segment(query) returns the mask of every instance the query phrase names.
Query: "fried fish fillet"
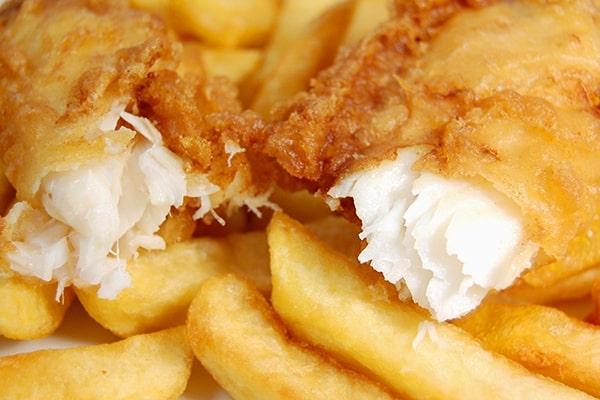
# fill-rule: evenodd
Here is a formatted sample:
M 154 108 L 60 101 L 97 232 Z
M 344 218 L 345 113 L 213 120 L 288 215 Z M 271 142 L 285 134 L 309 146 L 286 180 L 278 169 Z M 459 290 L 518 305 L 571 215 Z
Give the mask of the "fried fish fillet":
M 360 44 L 343 52 L 332 67 L 314 80 L 311 89 L 275 110 L 276 121 L 255 141 L 292 176 L 318 186 L 321 193 L 340 200 L 344 209 L 354 211 L 364 228 L 361 236 L 368 244 L 359 259 L 370 264 L 439 319 L 456 318 L 474 308 L 489 290 L 505 288 L 537 259 L 563 257 L 569 242 L 591 224 L 600 207 L 600 119 L 598 115 L 600 72 L 600 10 L 596 1 L 541 0 L 485 1 L 426 0 L 422 1 L 396 1 L 396 16 Z
M 66 285 L 100 285 L 99 296 L 113 297 L 130 282 L 125 263 L 140 249 L 162 249 L 166 242 L 156 233 L 174 207 L 191 207 L 195 218 L 223 220 L 214 210 L 221 204 L 230 208 L 246 206 L 258 213 L 261 206 L 269 206 L 267 186 L 254 179 L 245 150 L 236 143 L 229 130 L 261 129 L 260 120 L 252 114 L 241 114 L 234 87 L 227 80 L 208 81 L 201 74 L 182 77 L 177 74 L 181 46 L 155 16 L 129 9 L 125 0 L 27 0 L 6 5 L 0 16 L 0 157 L 8 179 L 16 190 L 16 202 L 3 220 L 4 256 L 7 269 L 21 274 L 59 282 L 59 290 Z

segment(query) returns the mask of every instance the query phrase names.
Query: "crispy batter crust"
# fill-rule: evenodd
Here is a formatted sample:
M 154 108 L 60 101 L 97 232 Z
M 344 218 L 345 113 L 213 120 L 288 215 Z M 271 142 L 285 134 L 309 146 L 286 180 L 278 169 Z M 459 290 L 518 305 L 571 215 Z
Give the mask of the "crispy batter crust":
M 600 207 L 600 121 L 598 117 L 600 70 L 597 55 L 600 50 L 598 19 L 599 12 L 593 1 L 476 1 L 429 0 L 414 2 L 397 1 L 397 16 L 354 48 L 342 52 L 333 66 L 318 77 L 308 92 L 300 94 L 276 110 L 276 121 L 270 124 L 256 147 L 276 159 L 290 175 L 316 183 L 323 193 L 342 175 L 352 170 L 365 168 L 393 155 L 398 148 L 409 145 L 432 144 L 435 149 L 416 166 L 447 176 L 468 178 L 494 187 L 515 201 L 523 212 L 530 238 L 541 245 L 548 254 L 555 256 L 563 254 L 570 239 L 588 225 Z
M 100 159 L 105 155 L 106 145 L 97 126 L 100 119 L 116 100 L 131 101 L 134 89 L 153 68 L 176 66 L 177 45 L 170 40 L 163 25 L 150 15 L 127 9 L 123 2 L 70 0 L 62 1 L 26 0 L 18 7 L 8 9 L 1 14 L 2 26 L 0 34 L 0 152 L 9 179 L 17 191 L 17 199 L 33 201 L 41 180 L 48 172 L 70 169 L 80 164 Z M 131 139 L 131 135 L 113 135 L 115 148 L 125 148 Z

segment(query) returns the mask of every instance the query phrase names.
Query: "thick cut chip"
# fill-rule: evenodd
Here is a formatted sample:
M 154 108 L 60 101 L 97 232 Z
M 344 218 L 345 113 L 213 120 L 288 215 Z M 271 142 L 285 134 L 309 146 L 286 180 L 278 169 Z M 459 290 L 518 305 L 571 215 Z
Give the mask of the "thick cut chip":
M 485 304 L 467 316 L 456 321 L 457 325 L 464 329 L 480 340 L 486 348 L 504 355 L 522 364 L 531 370 L 550 377 L 595 396 L 600 397 L 600 328 L 571 318 L 560 311 L 549 307 L 530 305 Z
M 79 300 L 90 315 L 103 326 L 121 338 L 157 330 L 177 325 L 183 322 L 187 308 L 202 284 L 209 277 L 230 272 L 234 272 L 247 278 L 262 292 L 266 294 L 271 292 L 271 280 L 268 249 L 264 230 L 240 234 L 234 234 L 218 239 L 207 238 L 195 239 L 171 245 L 165 251 L 146 252 L 128 265 L 128 271 L 131 275 L 132 283 L 131 287 L 124 289 L 114 300 L 100 299 L 93 287 L 75 289 Z M 357 228 L 340 217 L 329 217 L 312 222 L 308 226 L 322 240 L 334 248 L 339 250 L 356 254 L 360 245 Z
M 519 281 L 511 287 L 499 293 L 489 295 L 485 301 L 505 303 L 520 303 L 549 304 L 564 301 L 580 299 L 590 295 L 594 282 L 600 278 L 600 267 L 596 267 L 579 273 L 569 277 L 551 286 L 545 287 L 534 287 L 529 285 L 523 281 Z
M 82 347 L 63 350 L 46 350 L 0 358 L 0 390 L 4 400 L 31 399 L 98 399 L 125 400 L 150 399 L 159 400 L 176 399 L 185 389 L 191 370 L 193 358 L 192 352 L 186 340 L 184 328 L 180 327 L 147 335 L 136 336 L 116 343 Z
M 312 21 L 317 18 L 329 8 L 334 5 L 341 2 L 343 0 L 286 0 L 282 5 L 276 21 L 275 27 L 268 44 L 263 61 L 258 71 L 255 72 L 244 85 L 242 89 L 242 96 L 249 105 L 259 89 L 265 82 L 271 78 L 284 52 L 289 48 L 290 44 L 296 41 L 308 27 Z
M 286 214 L 301 222 L 307 222 L 319 219 L 331 215 L 331 211 L 324 201 L 318 197 L 313 195 L 305 190 L 294 192 L 289 192 L 277 187 L 271 197 L 272 201 L 279 205 Z
M 392 14 L 392 11 L 390 1 L 386 0 L 358 0 L 356 3 L 356 7 L 344 39 L 344 44 L 354 44 L 373 31 L 374 31 L 377 26 L 390 18 Z
M 183 75 L 193 73 L 201 75 L 205 73 L 209 79 L 218 76 L 225 76 L 235 83 L 241 82 L 254 71 L 258 68 L 262 55 L 262 51 L 258 49 L 231 48 L 219 48 L 209 47 L 198 41 L 187 41 L 183 43 L 182 60 L 178 69 Z
M 50 284 L 31 279 L 25 279 L 14 276 L 0 276 L 0 334 L 8 338 L 18 340 L 29 340 L 43 337 L 51 334 L 58 328 L 73 298 L 72 290 L 65 290 L 60 301 L 56 302 L 56 294 L 57 284 Z
M 311 78 L 315 77 L 320 70 L 328 66 L 333 60 L 346 31 L 355 3 L 351 1 L 345 1 L 328 10 L 322 15 L 311 23 L 294 41 L 285 44 L 285 49 L 281 52 L 280 57 L 269 74 L 255 94 L 251 108 L 264 115 L 268 115 L 273 105 L 280 101 L 286 100 L 307 87 Z
M 359 227 L 338 216 L 331 216 L 307 223 L 306 225 L 321 241 L 325 243 L 331 248 L 350 257 L 355 260 L 359 253 L 362 245 L 359 236 Z
M 229 393 L 233 398 L 242 400 L 309 399 L 389 399 L 393 398 L 375 383 L 326 359 L 308 347 L 292 340 L 263 296 L 247 282 L 232 275 L 210 278 L 202 287 L 190 308 L 187 325 L 189 338 L 195 354 L 214 377 Z
M 531 286 L 536 287 L 549 287 L 563 280 L 595 266 L 600 263 L 600 221 L 595 220 L 588 229 L 576 236 L 569 244 L 565 256 L 556 261 L 535 268 L 523 275 L 522 279 Z
M 579 399 L 590 398 L 586 394 L 530 372 L 523 367 L 503 357 L 484 350 L 479 343 L 463 331 L 451 325 L 432 321 L 414 305 L 400 302 L 392 286 L 385 283 L 379 275 L 366 267 L 362 269 L 338 253 L 327 248 L 298 223 L 278 213 L 271 222 L 268 233 L 273 277 L 273 305 L 292 331 L 308 341 L 329 351 L 354 366 L 368 371 L 399 392 L 414 398 L 443 399 L 480 399 L 484 398 L 507 399 Z
M 119 336 L 126 337 L 177 325 L 184 321 L 187 309 L 202 283 L 209 277 L 233 271 L 238 272 L 252 279 L 259 288 L 267 293 L 270 289 L 270 278 L 267 249 L 264 233 L 251 233 L 222 239 L 197 239 L 175 244 L 162 251 L 146 252 L 127 266 L 132 278 L 132 286 L 123 290 L 114 300 L 100 299 L 93 288 L 77 289 L 78 298 L 89 314 L 104 327 Z
M 244 45 L 253 45 L 260 44 L 269 33 L 276 19 L 278 4 L 277 0 L 173 0 L 169 5 L 173 15 L 177 18 L 179 30 L 190 33 L 213 45 L 232 47 Z

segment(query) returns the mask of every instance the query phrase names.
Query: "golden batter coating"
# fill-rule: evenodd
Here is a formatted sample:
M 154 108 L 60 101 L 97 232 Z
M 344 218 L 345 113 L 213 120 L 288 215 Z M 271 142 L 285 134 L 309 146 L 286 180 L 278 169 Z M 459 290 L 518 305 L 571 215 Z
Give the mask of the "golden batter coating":
M 547 1 L 537 0 L 470 2 L 443 0 L 430 0 L 415 2 L 397 1 L 397 16 L 357 46 L 342 53 L 333 67 L 321 74 L 309 90 L 276 109 L 275 119 L 263 137 L 265 152 L 276 159 L 292 176 L 317 183 L 324 192 L 342 175 L 393 155 L 399 147 L 424 143 L 434 145 L 434 150 L 418 163 L 416 167 L 450 177 L 464 177 L 492 186 L 513 200 L 521 209 L 530 238 L 551 255 L 560 256 L 573 236 L 587 227 L 600 207 L 600 121 L 598 115 L 600 72 L 600 12 L 594 1 Z

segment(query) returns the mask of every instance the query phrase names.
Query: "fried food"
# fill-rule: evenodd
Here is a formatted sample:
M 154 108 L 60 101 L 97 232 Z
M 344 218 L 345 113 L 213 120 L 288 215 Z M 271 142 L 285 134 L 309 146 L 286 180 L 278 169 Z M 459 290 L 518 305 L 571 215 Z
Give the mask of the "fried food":
M 121 338 L 175 326 L 184 322 L 188 307 L 204 281 L 211 277 L 235 271 L 249 278 L 265 293 L 270 292 L 270 275 L 266 242 L 264 234 L 255 232 L 222 239 L 200 238 L 171 245 L 164 251 L 146 252 L 128 265 L 128 271 L 131 275 L 132 285 L 124 290 L 113 300 L 101 299 L 93 288 L 76 288 L 77 296 L 89 315 L 106 328 Z
M 253 97 L 251 108 L 267 117 L 273 105 L 289 98 L 307 87 L 311 78 L 319 71 L 331 63 L 347 29 L 355 4 L 349 0 L 341 2 L 328 10 L 306 27 L 292 43 L 285 43 L 285 49 L 281 53 L 278 61 Z
M 100 298 L 93 287 L 75 289 L 79 300 L 90 316 L 120 338 L 167 328 L 183 323 L 189 305 L 201 286 L 208 278 L 233 272 L 247 279 L 264 294 L 269 294 L 271 290 L 271 279 L 268 250 L 265 233 L 261 231 L 239 234 L 234 234 L 219 238 L 197 238 L 171 245 L 162 251 L 146 252 L 130 263 L 127 268 L 132 280 L 131 286 L 121 291 L 117 297 L 111 300 Z M 322 240 L 334 248 L 354 255 L 358 253 L 358 231 L 356 227 L 339 217 L 329 217 L 308 223 L 308 227 Z
M 219 46 L 232 47 L 248 45 L 257 45 L 264 41 L 274 24 L 278 7 L 278 2 L 274 0 L 172 0 L 168 6 L 177 21 L 179 29 L 193 34 L 210 44 Z
M 291 43 L 298 43 L 300 37 L 304 36 L 310 24 L 329 9 L 342 2 L 342 0 L 286 0 L 282 5 L 276 21 L 275 28 L 267 45 L 263 59 L 259 69 L 246 80 L 241 87 L 243 103 L 250 106 L 263 85 L 267 84 L 274 74 L 286 53 L 287 53 Z M 299 43 L 296 47 L 302 46 Z M 307 58 L 311 56 L 306 54 Z
M 357 0 L 353 14 L 345 35 L 344 42 L 345 45 L 354 44 L 374 31 L 382 23 L 390 19 L 392 11 L 391 4 L 388 0 Z
M 214 209 L 222 204 L 225 214 L 246 206 L 259 215 L 261 206 L 274 206 L 268 200 L 270 182 L 255 180 L 243 149 L 230 138 L 232 129 L 244 131 L 248 126 L 261 127 L 257 117 L 241 113 L 233 84 L 224 80 L 209 81 L 201 74 L 179 76 L 176 71 L 181 46 L 160 20 L 146 13 L 129 9 L 124 2 L 105 0 L 90 2 L 82 0 L 55 1 L 28 0 L 2 11 L 0 18 L 0 109 L 3 115 L 0 130 L 0 158 L 9 181 L 16 190 L 16 200 L 5 219 L 2 233 L 4 254 L 2 268 L 46 281 L 58 281 L 58 293 L 66 286 L 97 286 L 100 298 L 113 298 L 132 282 L 125 265 L 140 249 L 153 250 L 164 249 L 166 240 L 156 233 L 173 208 L 191 208 L 193 213 L 180 213 L 190 220 L 225 221 Z M 186 237 L 195 223 L 191 221 L 179 234 Z
M 565 256 L 560 259 L 539 266 L 524 274 L 522 278 L 526 283 L 534 287 L 549 287 L 565 279 L 578 274 L 596 266 L 600 263 L 600 221 L 594 220 L 585 232 L 582 232 L 575 236 L 570 242 Z
M 262 57 L 262 51 L 255 49 L 233 49 L 211 48 L 203 46 L 201 50 L 202 57 L 207 73 L 209 77 L 224 76 L 228 78 L 233 82 L 238 84 L 242 82 L 259 67 Z
M 550 304 L 558 302 L 580 299 L 590 295 L 595 281 L 600 279 L 600 267 L 595 267 L 562 280 L 553 285 L 544 287 L 534 287 L 521 280 L 517 281 L 513 286 L 499 293 L 492 294 L 488 296 L 488 300 L 494 302 L 523 303 L 542 304 Z
M 227 275 L 210 279 L 205 282 L 191 305 L 187 322 L 188 336 L 195 354 L 209 371 L 234 399 L 341 399 L 357 398 L 364 399 L 392 399 L 391 395 L 374 382 L 329 360 L 309 347 L 292 339 L 262 295 L 248 282 L 233 275 Z
M 472 313 L 454 322 L 460 327 L 479 339 L 486 349 L 499 353 L 523 365 L 530 370 L 552 378 L 597 397 L 600 396 L 600 384 L 597 378 L 600 373 L 600 330 L 595 326 L 576 320 L 553 308 L 533 305 L 484 304 Z
M 471 2 L 434 1 L 396 2 L 396 17 L 351 49 L 340 54 L 333 66 L 312 82 L 310 90 L 279 106 L 273 114 L 273 121 L 254 146 L 276 159 L 289 174 L 311 184 L 340 201 L 340 208 L 361 220 L 366 247 L 359 260 L 368 263 L 440 320 L 458 317 L 477 306 L 489 291 L 505 289 L 537 259 L 563 260 L 573 238 L 588 231 L 600 206 L 597 132 L 600 128 L 595 91 L 600 77 L 600 66 L 595 57 L 600 46 L 596 16 L 600 13 L 594 1 L 548 3 L 541 1 L 507 1 Z
M 0 383 L 3 399 L 162 399 L 167 400 L 177 398 L 184 390 L 191 371 L 193 355 L 185 336 L 184 328 L 180 327 L 147 335 L 136 336 L 116 343 L 82 347 L 62 350 L 45 350 L 0 358 Z
M 69 290 L 64 291 L 62 299 L 56 300 L 56 283 L 42 283 L 13 276 L 0 276 L 0 335 L 15 340 L 29 340 L 44 337 L 53 333 L 60 324 L 73 299 L 73 293 Z
M 399 393 L 403 393 L 413 398 L 450 399 L 478 399 L 482 398 L 513 399 L 518 398 L 541 399 L 591 398 L 583 393 L 532 373 L 521 366 L 486 350 L 467 333 L 449 324 L 432 321 L 414 305 L 399 301 L 393 287 L 372 270 L 358 266 L 342 255 L 326 247 L 297 222 L 281 214 L 276 214 L 270 223 L 268 234 L 273 280 L 272 302 L 276 311 L 296 335 L 314 345 L 321 347 L 353 366 L 376 376 Z

